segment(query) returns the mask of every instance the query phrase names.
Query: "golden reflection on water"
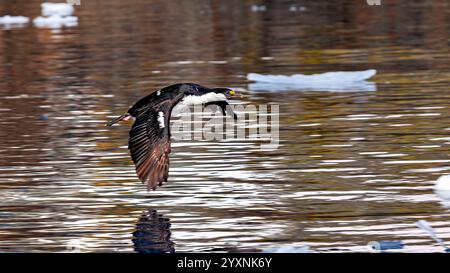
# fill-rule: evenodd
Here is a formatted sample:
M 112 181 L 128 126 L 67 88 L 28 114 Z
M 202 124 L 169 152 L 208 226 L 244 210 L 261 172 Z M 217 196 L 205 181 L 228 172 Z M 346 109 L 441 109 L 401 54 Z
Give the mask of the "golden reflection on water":
M 155 210 L 170 222 L 170 240 L 178 251 L 257 251 L 279 245 L 309 246 L 316 251 L 367 251 L 366 243 L 376 240 L 404 240 L 407 251 L 442 251 L 413 223 L 419 219 L 429 220 L 444 239 L 450 239 L 450 214 L 432 188 L 434 181 L 441 175 L 449 173 L 450 115 L 448 27 L 448 1 L 434 1 L 430 4 L 396 1 L 378 9 L 351 1 L 317 1 L 305 3 L 303 12 L 289 12 L 289 1 L 267 2 L 267 12 L 251 13 L 251 1 L 137 1 L 112 1 L 84 1 L 76 10 L 80 25 L 58 31 L 28 27 L 0 30 L 0 164 L 0 251 L 135 251 L 136 228 L 144 212 Z M 108 129 L 103 126 L 108 117 L 121 113 L 138 98 L 165 85 L 180 81 L 237 88 L 247 95 L 245 103 L 257 105 L 271 102 L 280 104 L 280 148 L 266 153 L 255 142 L 175 142 L 172 151 L 169 183 L 154 192 L 147 192 L 137 179 L 126 149 L 129 126 L 125 125 Z M 375 92 L 316 92 L 310 91 L 256 92 L 248 90 L 247 73 L 289 74 L 372 69 L 377 69 Z M 37 17 L 40 11 L 38 2 L 20 0 L 0 2 L 0 13 Z

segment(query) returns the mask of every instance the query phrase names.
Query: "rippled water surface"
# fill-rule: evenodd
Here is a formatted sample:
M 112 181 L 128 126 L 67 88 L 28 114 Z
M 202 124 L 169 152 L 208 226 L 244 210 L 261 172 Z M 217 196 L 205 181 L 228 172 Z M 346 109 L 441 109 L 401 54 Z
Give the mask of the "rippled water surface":
M 429 221 L 443 239 L 450 240 L 450 213 L 444 202 L 432 189 L 438 176 L 450 173 L 450 119 L 449 6 L 448 1 L 397 1 L 377 7 L 367 6 L 364 1 L 157 1 L 132 0 L 82 1 L 74 12 L 79 18 L 78 26 L 56 30 L 35 28 L 32 24 L 19 27 L 0 27 L 0 251 L 84 251 L 88 252 L 179 251 L 230 252 L 257 251 L 280 246 L 308 246 L 315 251 L 368 251 L 367 242 L 377 240 L 402 240 L 405 244 L 404 252 L 443 250 L 414 224 L 419 218 Z M 240 90 L 247 98 L 235 102 L 255 105 L 275 103 L 280 105 L 280 147 L 273 151 L 261 151 L 259 143 L 247 140 L 226 141 L 173 141 L 169 182 L 154 192 L 147 192 L 136 176 L 127 149 L 129 123 L 107 129 L 105 122 L 148 93 L 175 82 L 197 82 L 207 86 L 227 86 Z M 247 73 L 285 74 L 360 70 L 377 69 L 378 73 L 371 81 L 377 86 L 375 91 L 328 92 L 301 90 L 252 91 L 246 78 Z M 0 1 L 0 14 L 24 15 L 33 18 L 40 14 L 40 1 Z M 266 4 L 266 11 L 252 12 L 251 4 Z M 290 8 L 294 3 L 304 7 L 295 11 Z

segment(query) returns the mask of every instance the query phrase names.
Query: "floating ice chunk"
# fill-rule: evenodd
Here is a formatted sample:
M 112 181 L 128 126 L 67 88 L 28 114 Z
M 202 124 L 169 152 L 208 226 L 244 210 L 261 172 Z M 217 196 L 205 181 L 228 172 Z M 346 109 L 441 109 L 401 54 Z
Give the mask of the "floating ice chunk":
M 328 72 L 319 74 L 305 75 L 301 74 L 297 74 L 289 76 L 279 75 L 266 75 L 253 73 L 249 73 L 247 76 L 248 80 L 255 81 L 267 82 L 284 83 L 290 83 L 294 84 L 299 83 L 303 83 L 307 81 L 312 82 L 327 82 L 331 81 L 336 82 L 349 82 L 362 81 L 368 79 L 376 74 L 376 70 L 373 69 L 369 70 L 362 71 L 334 72 Z
M 40 16 L 34 19 L 33 22 L 36 27 L 43 28 L 53 28 L 70 27 L 77 26 L 78 24 L 78 18 L 75 16 L 67 16 L 53 15 L 49 17 L 44 17 Z
M 312 251 L 309 248 L 309 246 L 302 246 L 298 247 L 294 246 L 276 246 L 278 247 L 273 247 L 263 250 L 262 253 L 307 253 Z
M 450 248 L 446 246 L 446 245 L 443 239 L 438 236 L 435 231 L 429 223 L 425 220 L 420 220 L 416 222 L 416 225 L 423 230 L 428 233 L 428 235 L 432 238 L 439 244 L 443 247 L 446 252 L 450 252 Z
M 332 83 L 334 82 L 326 83 L 319 83 L 315 82 L 307 83 L 300 84 L 300 83 L 293 84 L 285 83 L 261 82 L 250 83 L 247 88 L 252 91 L 266 91 L 270 92 L 287 91 L 302 91 L 335 92 L 360 92 L 358 91 L 371 92 L 376 91 L 377 89 L 376 83 L 372 82 L 364 81 L 359 82 L 354 82 Z
M 296 5 L 292 5 L 289 7 L 289 11 L 294 12 L 300 11 L 304 11 L 307 9 L 303 6 Z
M 69 16 L 73 14 L 74 10 L 73 6 L 67 3 L 42 3 L 41 6 L 41 12 L 43 16 L 49 16 L 56 15 L 65 16 Z
M 251 8 L 252 12 L 262 12 L 266 11 L 266 6 L 262 5 L 252 5 Z
M 434 188 L 434 190 L 437 195 L 441 200 L 441 204 L 445 207 L 450 209 L 450 175 L 442 175 L 436 182 Z
M 376 91 L 376 83 L 364 81 L 376 74 L 376 70 L 370 69 L 371 70 L 359 71 L 353 71 L 329 72 L 318 74 L 307 75 L 301 74 L 297 74 L 289 76 L 281 75 L 267 75 L 254 73 L 250 73 L 246 76 L 248 80 L 256 82 L 249 85 L 249 89 L 255 91 L 281 91 L 285 90 L 334 91 Z
M 436 181 L 435 188 L 436 191 L 450 191 L 450 175 L 443 175 Z
M 0 17 L 0 24 L 3 25 L 21 25 L 26 24 L 29 22 L 29 18 L 24 16 L 14 16 L 7 15 Z
M 368 243 L 369 248 L 373 250 L 383 251 L 387 250 L 396 249 L 403 249 L 404 247 L 404 245 L 402 241 L 390 241 L 384 240 L 382 241 L 372 241 Z
M 51 28 L 55 29 L 63 27 L 70 27 L 78 25 L 78 19 L 76 16 L 72 16 L 74 9 L 72 5 L 67 3 L 41 3 L 41 9 L 42 15 L 34 19 L 33 22 L 36 27 L 45 28 Z

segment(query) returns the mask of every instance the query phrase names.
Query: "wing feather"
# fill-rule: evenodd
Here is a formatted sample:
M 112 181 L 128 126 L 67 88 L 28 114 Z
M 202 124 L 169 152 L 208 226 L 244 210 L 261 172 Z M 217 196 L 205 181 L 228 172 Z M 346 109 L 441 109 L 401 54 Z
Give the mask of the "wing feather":
M 168 180 L 169 166 L 170 142 L 170 126 L 169 121 L 171 108 L 163 104 L 155 109 L 149 109 L 139 114 L 129 133 L 130 137 L 128 147 L 130 151 L 132 159 L 136 167 L 136 172 L 140 180 L 147 185 L 147 189 L 156 189 L 157 186 L 161 186 Z M 163 112 L 165 119 L 165 126 L 161 128 L 158 118 L 160 110 Z

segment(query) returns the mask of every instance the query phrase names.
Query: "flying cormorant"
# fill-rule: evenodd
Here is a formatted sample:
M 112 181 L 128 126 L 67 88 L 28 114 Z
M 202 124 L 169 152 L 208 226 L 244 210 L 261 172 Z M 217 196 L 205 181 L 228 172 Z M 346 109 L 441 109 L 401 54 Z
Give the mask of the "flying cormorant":
M 129 133 L 130 136 L 128 148 L 136 168 L 136 172 L 140 180 L 147 185 L 147 188 L 155 190 L 157 186 L 161 186 L 165 182 L 167 182 L 169 169 L 169 154 L 171 150 L 170 143 L 170 120 L 172 109 L 179 103 L 186 105 L 215 105 L 219 106 L 225 116 L 227 109 L 236 120 L 236 115 L 228 105 L 227 99 L 238 97 L 236 92 L 227 88 L 207 88 L 197 84 L 187 83 L 179 83 L 160 89 L 141 99 L 137 102 L 124 114 L 108 122 L 107 126 L 111 126 L 116 123 L 122 120 L 136 119 Z

